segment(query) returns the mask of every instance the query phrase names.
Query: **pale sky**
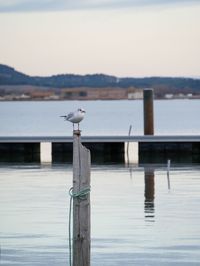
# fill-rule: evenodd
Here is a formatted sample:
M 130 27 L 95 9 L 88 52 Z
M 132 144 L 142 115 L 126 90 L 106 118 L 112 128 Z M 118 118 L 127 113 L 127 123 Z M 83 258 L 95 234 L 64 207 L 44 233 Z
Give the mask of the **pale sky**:
M 85 74 L 102 73 L 121 77 L 130 76 L 134 77 L 153 76 L 189 76 L 193 77 L 200 76 L 200 0 L 79 0 L 0 0 L 0 63 L 9 65 L 20 71 L 30 75 L 37 75 L 41 76 L 64 73 Z

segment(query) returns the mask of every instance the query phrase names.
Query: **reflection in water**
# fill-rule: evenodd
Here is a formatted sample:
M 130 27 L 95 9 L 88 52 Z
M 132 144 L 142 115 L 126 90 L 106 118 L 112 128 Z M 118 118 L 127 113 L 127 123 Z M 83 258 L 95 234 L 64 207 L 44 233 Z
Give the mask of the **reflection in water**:
M 199 207 L 200 181 L 200 166 L 171 168 L 170 173 L 171 183 L 173 178 L 173 193 L 166 193 L 166 170 L 163 166 L 158 172 L 152 165 L 155 170 L 156 184 L 160 187 L 155 187 L 159 193 L 154 193 L 154 182 L 153 171 L 147 171 L 144 178 L 144 167 L 132 167 L 133 180 L 130 179 L 130 174 L 123 165 L 93 165 L 91 174 L 92 178 L 91 203 L 92 211 L 91 224 L 92 234 L 91 244 L 92 248 L 91 259 L 91 266 L 119 266 L 123 265 L 152 266 L 184 266 L 188 265 L 192 266 L 199 265 L 200 260 L 199 227 L 200 216 Z M 9 164 L 4 166 L 0 164 L 0 210 L 1 260 L 0 265 L 33 266 L 68 266 L 69 253 L 68 240 L 68 217 L 69 199 L 66 190 L 72 186 L 72 165 L 63 164 L 45 165 L 35 164 L 13 165 Z M 152 222 L 154 218 L 154 208 L 156 212 L 156 223 Z M 144 193 L 145 195 L 145 209 L 144 206 Z
M 131 166 L 129 169 L 130 177 L 131 180 L 133 177 L 133 168 Z
M 169 191 L 170 189 L 170 169 L 171 161 L 172 160 L 168 159 L 167 164 L 167 176 L 168 186 Z
M 155 193 L 154 184 L 154 169 L 149 168 L 145 168 L 144 171 L 145 191 L 144 189 L 144 193 L 145 199 L 144 205 L 145 217 L 147 220 L 148 221 L 154 222 L 154 216 L 155 218 L 154 211 L 154 197 Z

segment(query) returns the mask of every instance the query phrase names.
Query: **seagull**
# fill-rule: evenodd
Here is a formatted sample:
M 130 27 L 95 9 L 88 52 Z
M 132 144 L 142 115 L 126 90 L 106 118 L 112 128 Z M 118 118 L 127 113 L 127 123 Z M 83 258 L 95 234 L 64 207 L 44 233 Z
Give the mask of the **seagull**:
M 74 129 L 74 124 L 77 123 L 78 125 L 78 131 L 79 129 L 79 123 L 83 120 L 85 112 L 85 110 L 80 108 L 79 109 L 75 110 L 77 111 L 71 112 L 67 115 L 61 116 L 59 117 L 65 117 L 63 118 L 67 121 L 69 121 L 73 123 L 73 131 Z

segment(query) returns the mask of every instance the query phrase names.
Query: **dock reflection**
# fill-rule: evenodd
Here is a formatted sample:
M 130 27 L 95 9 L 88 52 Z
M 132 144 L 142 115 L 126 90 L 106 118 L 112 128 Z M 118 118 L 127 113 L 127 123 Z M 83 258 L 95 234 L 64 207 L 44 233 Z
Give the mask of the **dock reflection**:
M 155 220 L 155 208 L 154 204 L 155 192 L 155 188 L 154 173 L 154 169 L 150 168 L 145 168 L 144 171 L 144 184 L 145 182 L 144 197 L 145 197 L 144 206 L 145 220 L 150 222 L 154 222 Z

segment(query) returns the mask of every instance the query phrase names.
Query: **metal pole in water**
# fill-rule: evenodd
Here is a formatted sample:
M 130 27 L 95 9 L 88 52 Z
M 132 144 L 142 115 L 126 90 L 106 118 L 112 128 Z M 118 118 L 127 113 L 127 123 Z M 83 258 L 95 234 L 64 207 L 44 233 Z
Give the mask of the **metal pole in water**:
M 73 133 L 73 194 L 72 192 L 73 200 L 73 266 L 90 266 L 90 244 L 91 240 L 90 231 L 90 168 L 91 166 L 90 151 L 85 147 L 81 144 L 81 134 L 80 130 L 74 130 Z
M 154 119 L 153 102 L 154 97 L 153 93 L 153 89 L 144 89 L 143 92 L 143 101 L 144 119 L 144 135 L 154 135 Z
M 129 141 L 128 139 L 127 146 L 127 162 L 129 166 Z M 130 137 L 132 128 L 132 125 L 130 125 L 129 130 L 128 136 Z
M 168 185 L 168 189 L 170 189 L 170 171 L 171 161 L 172 160 L 168 159 L 167 164 L 167 175 Z

